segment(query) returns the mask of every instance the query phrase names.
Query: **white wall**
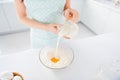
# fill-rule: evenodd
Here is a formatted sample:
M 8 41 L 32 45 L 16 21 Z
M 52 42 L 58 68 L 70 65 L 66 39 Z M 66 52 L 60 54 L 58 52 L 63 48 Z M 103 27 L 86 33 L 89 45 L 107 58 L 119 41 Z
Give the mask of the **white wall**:
M 82 12 L 81 21 L 85 24 L 92 30 L 96 33 L 99 34 L 107 33 L 109 32 L 120 31 L 120 11 L 114 10 L 115 8 L 113 9 L 109 7 L 107 6 L 109 5 L 105 5 L 98 2 L 96 2 L 92 0 L 84 0 L 83 4 L 83 8 Z
M 14 5 L 14 3 L 10 1 L 11 2 L 7 1 L 9 2 L 5 1 L 2 3 L 0 0 L 0 35 L 11 33 L 16 32 L 24 31 L 30 29 L 28 27 L 22 24 L 21 23 L 18 19 L 17 16 Z
M 81 16 L 82 12 L 83 1 L 85 0 L 71 0 L 71 4 L 72 8 L 77 10 L 78 11 L 80 16 Z M 79 20 L 80 20 L 80 19 L 79 18 Z
M 10 30 L 10 26 L 9 28 L 6 18 L 5 20 L 5 15 L 3 11 L 2 5 L 0 3 L 0 33 L 7 32 Z

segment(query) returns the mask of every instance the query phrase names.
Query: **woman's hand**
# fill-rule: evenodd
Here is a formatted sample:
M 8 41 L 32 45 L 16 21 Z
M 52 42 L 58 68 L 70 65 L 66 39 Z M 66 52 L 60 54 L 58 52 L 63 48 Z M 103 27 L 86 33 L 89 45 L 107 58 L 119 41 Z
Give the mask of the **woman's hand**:
M 64 15 L 67 20 L 70 20 L 74 22 L 77 22 L 79 18 L 79 15 L 77 11 L 73 9 L 66 9 Z
M 58 28 L 62 26 L 59 24 L 47 24 L 47 30 L 55 34 L 58 34 Z
M 47 31 L 49 31 L 55 34 L 58 34 L 59 32 L 59 28 L 63 26 L 60 24 L 47 24 Z M 62 36 L 66 39 L 70 39 L 70 38 L 66 36 Z

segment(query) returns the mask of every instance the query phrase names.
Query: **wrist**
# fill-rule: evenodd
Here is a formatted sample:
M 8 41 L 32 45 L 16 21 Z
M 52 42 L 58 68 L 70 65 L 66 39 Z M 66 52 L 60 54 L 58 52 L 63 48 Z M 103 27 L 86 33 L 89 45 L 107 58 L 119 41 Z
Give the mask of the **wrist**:
M 64 9 L 64 11 L 73 9 L 71 7 L 67 7 L 69 8 Z
M 45 24 L 45 29 L 46 31 L 50 31 L 50 24 Z

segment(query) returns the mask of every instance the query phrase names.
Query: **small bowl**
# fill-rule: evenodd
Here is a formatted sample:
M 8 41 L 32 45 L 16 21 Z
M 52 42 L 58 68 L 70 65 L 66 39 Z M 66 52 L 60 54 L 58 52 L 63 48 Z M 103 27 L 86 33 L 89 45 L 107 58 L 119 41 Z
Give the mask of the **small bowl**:
M 59 62 L 55 63 L 52 62 L 51 59 L 52 58 L 57 55 L 55 55 L 56 50 L 56 46 L 54 45 L 50 46 L 46 46 L 42 48 L 39 54 L 39 59 L 42 64 L 48 68 L 53 69 L 61 69 L 65 68 L 71 64 L 74 58 L 74 54 L 72 48 L 71 48 L 66 45 L 60 44 L 58 48 L 58 51 L 57 58 L 61 59 L 60 60 Z

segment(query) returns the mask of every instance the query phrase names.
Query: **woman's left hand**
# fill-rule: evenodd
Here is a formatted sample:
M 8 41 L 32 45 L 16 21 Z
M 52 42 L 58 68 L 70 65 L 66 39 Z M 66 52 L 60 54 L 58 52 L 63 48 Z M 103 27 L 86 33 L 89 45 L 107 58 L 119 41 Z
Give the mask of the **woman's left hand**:
M 79 14 L 76 10 L 72 9 L 66 9 L 64 15 L 67 20 L 70 20 L 74 22 L 77 22 L 79 18 Z

